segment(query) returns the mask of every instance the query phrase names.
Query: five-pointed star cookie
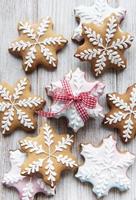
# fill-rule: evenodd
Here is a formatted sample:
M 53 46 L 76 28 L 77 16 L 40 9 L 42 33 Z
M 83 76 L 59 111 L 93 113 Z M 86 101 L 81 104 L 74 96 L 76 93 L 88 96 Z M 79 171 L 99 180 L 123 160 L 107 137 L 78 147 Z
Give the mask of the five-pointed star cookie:
M 96 25 L 92 23 L 83 25 L 83 32 L 84 44 L 80 46 L 77 50 L 75 57 L 79 58 L 82 61 L 89 61 L 91 64 L 92 71 L 95 76 L 99 76 L 104 73 L 107 69 L 112 68 L 116 69 L 117 70 L 126 68 L 126 60 L 124 56 L 124 54 L 125 50 L 129 48 L 134 38 L 129 33 L 125 32 L 122 31 L 119 26 L 119 21 L 118 21 L 116 16 L 113 14 L 104 20 L 103 24 L 99 25 Z
M 29 137 L 26 138 L 20 141 L 21 150 L 27 153 L 28 157 L 27 158 L 24 162 L 21 168 L 21 174 L 27 176 L 31 176 L 37 173 L 41 174 L 43 178 L 44 182 L 52 187 L 54 187 L 59 180 L 60 178 L 61 172 L 67 169 L 73 170 L 77 168 L 76 160 L 74 156 L 72 155 L 71 150 L 71 146 L 73 142 L 73 136 L 65 135 L 59 135 L 55 133 L 49 125 L 45 124 L 44 126 L 40 128 L 40 132 L 38 136 L 33 138 Z
M 0 84 L 0 126 L 2 133 L 3 134 L 7 134 L 12 133 L 15 129 L 20 128 L 24 129 L 26 131 L 30 131 L 35 129 L 36 127 L 36 121 L 34 118 L 35 111 L 37 111 L 43 107 L 45 102 L 41 97 L 35 96 L 30 95 L 30 84 L 28 79 L 27 78 L 23 78 L 23 79 L 18 80 L 15 86 L 13 87 L 8 84 L 9 83 L 4 82 Z
M 111 110 L 105 115 L 104 122 L 105 125 L 111 128 L 115 128 L 119 129 L 119 132 L 121 137 L 124 142 L 128 142 L 134 138 L 136 134 L 136 84 L 135 84 L 127 88 L 127 90 L 126 93 L 122 94 L 115 93 L 109 94 L 107 96 L 107 102 Z
M 85 161 L 83 165 L 79 167 L 76 177 L 80 179 L 81 182 L 88 182 L 92 184 L 93 186 L 93 191 L 97 196 L 99 198 L 103 196 L 108 195 L 109 190 L 112 188 L 117 188 L 121 191 L 124 191 L 130 188 L 130 181 L 126 174 L 128 168 L 133 164 L 135 157 L 134 155 L 128 152 L 120 152 L 116 147 L 116 142 L 113 138 L 112 136 L 109 137 L 105 139 L 104 139 L 102 144 L 101 145 L 96 147 L 91 144 L 82 145 L 82 150 L 81 154 L 85 159 Z
M 70 127 L 76 132 L 82 127 L 84 126 L 86 119 L 87 121 L 90 117 L 93 118 L 97 118 L 101 116 L 103 108 L 102 107 L 99 103 L 99 99 L 100 97 L 103 93 L 105 86 L 104 84 L 98 81 L 92 82 L 88 82 L 85 78 L 85 73 L 78 68 L 73 72 L 71 70 L 66 76 L 65 74 L 64 81 L 60 80 L 56 82 L 52 82 L 46 89 L 47 89 L 47 93 L 52 99 L 53 98 L 53 103 L 49 109 L 50 112 L 55 113 L 56 113 L 55 118 L 66 117 L 68 120 L 68 126 Z M 92 98 L 91 97 L 95 99 L 95 103 L 94 106 L 87 106 L 86 103 L 86 99 Z M 62 98 L 58 98 L 58 100 L 57 101 L 55 97 L 54 99 L 53 97 L 55 93 L 58 97 L 62 95 Z M 67 94 L 68 91 L 66 91 L 67 87 L 66 86 L 65 88 L 66 82 L 69 87 L 70 94 Z M 84 119 L 84 118 L 87 114 L 87 118 Z
M 19 193 L 20 199 L 21 200 L 33 200 L 35 195 L 38 193 L 42 193 L 48 196 L 55 195 L 55 188 L 52 188 L 45 184 L 42 179 L 35 176 L 36 177 L 28 177 L 22 176 L 20 175 L 21 167 L 26 157 L 26 154 L 23 153 L 18 150 L 14 151 L 10 151 L 11 170 L 7 173 L 5 174 L 2 183 L 3 181 L 3 184 L 9 187 L 13 187 L 16 188 Z
M 34 24 L 32 25 L 27 22 L 20 22 L 18 26 L 18 29 L 20 36 L 16 41 L 12 42 L 9 48 L 9 52 L 16 56 L 19 56 L 23 58 L 23 67 L 26 73 L 27 72 L 32 72 L 37 66 L 38 65 L 42 65 L 50 69 L 52 68 L 56 68 L 58 62 L 57 55 L 56 56 L 57 51 L 63 48 L 67 42 L 67 41 L 62 35 L 58 35 L 53 32 L 53 24 L 50 18 L 48 16 L 45 20 L 45 18 L 40 21 L 39 24 Z
M 82 34 L 82 25 L 85 23 L 90 23 L 101 24 L 104 20 L 105 18 L 109 16 L 113 13 L 118 17 L 119 22 L 121 22 L 124 18 L 126 14 L 126 10 L 120 7 L 116 8 L 112 8 L 111 5 L 110 7 L 107 0 L 94 0 L 94 5 L 90 7 L 88 6 L 78 6 L 78 7 L 74 9 L 75 17 L 76 17 L 78 21 L 80 21 L 79 25 L 74 31 L 74 35 L 73 33 L 72 39 L 78 41 L 76 42 L 80 42 L 83 39 Z

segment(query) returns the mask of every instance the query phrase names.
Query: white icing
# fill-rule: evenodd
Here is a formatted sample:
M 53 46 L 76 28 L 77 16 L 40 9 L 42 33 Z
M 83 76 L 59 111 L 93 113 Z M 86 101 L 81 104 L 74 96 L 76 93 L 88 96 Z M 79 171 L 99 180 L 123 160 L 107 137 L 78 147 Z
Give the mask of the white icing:
M 33 194 L 33 184 L 31 182 L 30 180 L 30 182 L 26 184 L 27 185 L 23 188 L 22 199 L 23 200 L 30 200 L 28 199 L 32 198 Z
M 21 176 L 20 174 L 21 170 L 21 166 L 25 160 L 26 158 L 26 154 L 21 152 L 18 150 L 14 151 L 11 151 L 10 154 L 11 166 L 11 170 L 7 173 L 4 175 L 3 182 L 6 185 L 10 187 L 15 187 L 18 191 L 20 195 L 20 199 L 23 200 L 33 200 L 36 193 L 42 192 L 43 193 L 46 195 L 50 196 L 51 195 L 55 195 L 55 188 L 52 188 L 47 185 L 43 182 L 41 178 L 35 177 L 29 177 Z
M 110 63 L 118 66 L 118 68 L 125 68 L 126 66 L 125 61 L 122 57 L 120 53 L 120 50 L 124 50 L 128 48 L 131 44 L 133 40 L 133 37 L 128 34 L 127 36 L 120 36 L 118 39 L 114 40 L 114 37 L 115 35 L 118 31 L 118 23 L 117 19 L 113 14 L 109 19 L 107 23 L 106 34 L 104 37 L 100 34 L 98 34 L 92 29 L 85 26 L 84 27 L 84 31 L 89 41 L 93 47 L 92 49 L 83 49 L 80 53 L 75 55 L 77 57 L 83 60 L 92 60 L 94 57 L 96 60 L 95 69 L 94 69 L 96 77 L 97 76 L 99 76 L 102 72 L 106 66 L 106 62 L 109 61 Z
M 48 196 L 53 195 L 55 195 L 55 188 L 56 187 L 52 188 L 46 184 L 44 183 L 46 182 L 42 182 L 44 181 L 40 178 L 38 178 L 36 182 L 40 187 Z
M 9 131 L 12 124 L 12 122 L 13 124 L 15 113 L 17 117 L 19 122 L 25 127 L 29 128 L 34 129 L 34 125 L 30 117 L 26 113 L 25 109 L 26 109 L 39 106 L 43 101 L 40 97 L 33 97 L 23 98 L 24 93 L 27 86 L 27 79 L 25 78 L 19 81 L 14 90 L 14 93 L 11 95 L 7 88 L 2 85 L 0 85 L 0 95 L 2 99 L 2 100 L 0 103 L 0 112 L 4 113 L 3 114 L 2 121 L 1 120 L 2 127 L 1 125 L 2 131 L 3 135 L 4 134 L 8 131 Z
M 74 35 L 73 33 L 72 39 L 73 39 L 79 42 L 83 39 L 82 34 L 82 25 L 86 23 L 92 23 L 99 24 L 103 22 L 105 18 L 109 16 L 113 13 L 116 14 L 120 22 L 124 19 L 126 12 L 126 10 L 120 7 L 116 8 L 111 8 L 113 7 L 109 6 L 107 0 L 95 0 L 94 3 L 94 5 L 90 7 L 88 6 L 80 6 L 74 9 L 75 17 L 79 19 L 80 21 L 80 23 L 78 27 L 74 30 Z
M 16 183 L 19 181 L 21 181 L 24 177 L 20 175 L 20 171 L 21 169 L 20 167 L 24 161 L 26 156 L 18 150 L 14 151 L 10 151 L 11 168 L 10 172 L 9 172 L 4 175 L 3 182 L 4 183 L 8 185 Z
M 86 81 L 84 76 L 84 72 L 80 71 L 79 67 L 75 72 L 71 72 L 65 76 L 65 79 L 69 82 L 73 95 L 78 95 L 82 92 L 87 92 L 93 89 L 94 88 L 91 94 L 92 95 L 93 95 L 98 98 L 97 99 L 97 101 L 102 94 L 103 94 L 104 86 L 102 83 L 98 82 L 90 83 Z M 75 132 L 77 132 L 80 128 L 84 126 L 84 123 L 78 112 L 75 107 L 74 104 L 71 104 L 69 108 L 64 110 L 60 113 L 55 116 L 55 118 L 59 118 L 63 116 L 65 116 L 68 120 L 68 126 L 74 129 Z M 97 102 L 96 108 L 92 109 L 87 108 L 86 110 L 90 117 L 97 117 L 102 114 L 102 108 Z M 56 113 L 60 111 L 64 108 L 65 105 L 64 102 L 58 102 L 54 101 L 49 110 L 52 112 Z M 51 83 L 47 88 L 48 95 L 51 96 L 52 92 L 59 88 L 63 89 L 62 88 L 62 84 L 61 81 Z
M 54 163 L 54 159 L 58 162 L 58 166 L 60 164 L 66 165 L 64 166 L 72 168 L 75 166 L 77 166 L 76 162 L 72 158 L 68 156 L 63 154 L 63 150 L 64 152 L 68 147 L 72 145 L 73 141 L 73 139 L 72 141 L 73 136 L 66 135 L 66 137 L 62 137 L 61 140 L 56 143 L 54 142 L 55 137 L 49 125 L 45 124 L 43 128 L 44 133 L 43 137 L 44 143 L 47 145 L 45 146 L 41 145 L 38 140 L 36 143 L 29 139 L 25 139 L 20 142 L 21 147 L 24 147 L 27 151 L 28 152 L 32 152 L 37 155 L 41 154 L 41 158 L 38 157 L 40 156 L 36 156 L 34 161 L 33 162 L 28 164 L 28 167 L 25 168 L 25 170 L 23 170 L 22 174 L 26 174 L 27 173 L 28 175 L 32 173 L 41 172 L 39 171 L 41 167 L 45 169 L 45 174 L 43 175 L 46 175 L 51 184 L 51 186 L 54 186 L 54 182 L 56 181 L 57 172 Z M 53 146 L 54 144 L 55 146 L 55 150 L 52 150 Z
M 27 52 L 26 56 L 24 57 L 25 59 L 24 63 L 25 69 L 25 71 L 29 71 L 33 66 L 33 64 L 36 59 L 36 53 L 39 49 L 42 55 L 46 60 L 46 61 L 54 67 L 56 67 L 57 61 L 52 52 L 48 47 L 49 46 L 53 47 L 53 46 L 57 45 L 61 45 L 66 43 L 67 41 L 60 36 L 50 37 L 42 38 L 42 36 L 45 36 L 48 30 L 51 23 L 51 22 L 48 16 L 46 19 L 42 19 L 42 20 L 37 30 L 34 30 L 28 22 L 20 22 L 19 25 L 19 30 L 21 33 L 21 34 L 25 35 L 28 41 L 19 40 L 19 41 L 12 42 L 9 48 L 10 49 L 14 52 L 18 52 L 26 50 Z
M 32 173 L 39 172 L 40 167 L 42 167 L 44 160 L 45 159 L 40 159 L 40 158 L 36 160 L 35 160 L 30 164 L 29 165 L 27 168 L 24 169 L 26 170 L 21 173 L 24 174 L 27 172 L 28 176 L 29 175 Z M 21 145 L 22 147 L 22 144 Z
M 52 64 L 54 68 L 55 66 L 56 68 L 56 59 L 54 58 L 52 52 L 48 49 L 50 48 L 48 48 L 43 45 L 41 45 L 41 52 L 46 59 L 49 63 L 50 64 Z
M 24 63 L 25 67 L 25 71 L 26 71 L 30 70 L 28 69 L 31 68 L 33 63 L 36 58 L 36 45 L 30 47 L 28 53 L 27 51 L 27 55 L 25 57 L 25 62 Z
M 127 170 L 134 162 L 135 157 L 132 153 L 126 152 L 122 153 L 117 150 L 116 146 L 116 142 L 111 135 L 109 138 L 104 139 L 102 144 L 98 147 L 93 146 L 92 144 L 82 145 L 82 150 L 81 154 L 85 159 L 85 161 L 83 165 L 79 167 L 77 174 L 75 176 L 80 179 L 81 182 L 88 182 L 92 184 L 93 186 L 93 191 L 97 196 L 99 198 L 103 196 L 108 195 L 109 190 L 112 188 L 117 188 L 121 191 L 124 191 L 130 188 L 130 181 L 126 174 Z
M 25 140 L 24 139 L 22 143 L 21 141 L 21 146 L 23 147 L 24 145 L 25 149 L 29 149 L 30 152 L 35 152 L 37 154 L 43 153 L 44 151 L 42 145 L 39 145 L 36 141 L 34 142 Z
M 130 101 L 126 102 L 122 99 L 116 94 L 109 94 L 108 97 L 109 101 L 118 109 L 118 111 L 116 110 L 113 114 L 108 116 L 105 120 L 105 124 L 117 124 L 122 121 L 123 121 L 123 136 L 125 140 L 125 142 L 128 142 L 129 139 L 131 139 L 132 133 L 134 130 L 134 125 L 136 117 L 136 107 L 135 109 L 136 103 L 136 83 L 133 87 L 132 91 L 130 95 L 129 100 Z

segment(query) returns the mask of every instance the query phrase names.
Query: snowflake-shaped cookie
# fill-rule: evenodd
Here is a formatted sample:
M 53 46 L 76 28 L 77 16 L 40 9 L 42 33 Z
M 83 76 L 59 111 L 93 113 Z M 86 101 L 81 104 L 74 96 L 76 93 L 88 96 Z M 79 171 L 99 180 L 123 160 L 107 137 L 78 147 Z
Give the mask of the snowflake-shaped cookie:
M 28 131 L 32 130 L 36 128 L 36 122 L 33 116 L 35 112 L 43 107 L 45 101 L 40 97 L 30 95 L 30 84 L 28 79 L 26 78 L 22 78 L 24 79 L 20 79 L 16 84 L 15 87 L 11 87 L 9 84 L 5 83 L 4 82 L 0 84 L 0 126 L 3 134 L 8 134 L 14 131 L 15 129 L 20 128 L 24 129 L 24 130 Z
M 102 108 L 99 103 L 99 99 L 103 92 L 105 85 L 97 81 L 95 82 L 90 82 L 86 81 L 85 77 L 85 73 L 83 72 L 78 68 L 74 72 L 70 71 L 64 78 L 65 81 L 67 81 L 75 98 L 79 96 L 81 93 L 85 93 L 88 92 L 90 96 L 91 96 L 95 97 L 96 101 L 96 105 L 94 108 L 90 108 L 86 107 L 85 109 L 89 117 L 97 118 L 98 117 L 102 115 Z M 59 118 L 63 116 L 67 118 L 68 120 L 68 126 L 70 127 L 76 132 L 82 127 L 84 126 L 84 122 L 80 114 L 76 108 L 74 104 L 74 100 L 73 102 L 68 108 L 64 109 L 66 105 L 65 106 L 65 101 L 58 101 L 54 100 L 49 110 L 54 113 L 58 113 L 53 117 L 58 118 Z M 47 94 L 52 97 L 54 92 L 59 89 L 61 94 L 64 88 L 63 89 L 62 81 L 59 80 L 59 81 L 51 83 L 48 87 L 47 85 Z M 84 104 L 82 102 L 78 102 L 81 104 L 81 107 L 84 107 Z
M 119 129 L 119 132 L 123 141 L 126 142 L 130 141 L 131 140 L 135 137 L 136 133 L 136 125 L 135 127 L 136 121 L 136 84 L 134 84 L 127 89 L 126 93 L 122 94 L 115 93 L 109 94 L 107 96 L 107 102 L 109 106 L 111 109 L 105 116 L 104 120 L 104 124 L 111 128 L 115 128 Z
M 80 179 L 81 182 L 88 182 L 92 184 L 93 186 L 93 191 L 97 196 L 99 198 L 103 196 L 108 195 L 109 190 L 112 188 L 117 188 L 121 191 L 124 191 L 130 188 L 130 181 L 126 174 L 128 168 L 133 164 L 135 157 L 134 155 L 128 152 L 121 152 L 117 150 L 116 146 L 116 142 L 113 138 L 112 136 L 109 137 L 103 140 L 103 142 L 100 146 L 96 147 L 91 144 L 83 145 L 82 143 L 82 150 L 81 154 L 85 159 L 85 163 L 81 166 L 80 166 L 76 175 L 76 177 Z
M 57 61 L 58 63 L 56 52 L 64 47 L 67 42 L 67 41 L 62 35 L 58 35 L 53 32 L 53 24 L 50 18 L 48 16 L 46 19 L 42 19 L 39 24 L 34 24 L 32 25 L 27 22 L 20 22 L 18 26 L 18 29 L 20 36 L 16 41 L 12 42 L 9 48 L 10 53 L 14 55 L 19 56 L 23 58 L 23 67 L 26 73 L 27 72 L 32 72 L 37 66 L 38 65 L 42 65 L 48 68 L 55 68 L 57 65 Z
M 88 61 L 91 63 L 92 71 L 95 76 L 99 76 L 104 73 L 104 71 L 108 69 L 109 68 L 113 68 L 117 70 L 126 68 L 126 59 L 124 58 L 124 54 L 125 50 L 129 48 L 134 38 L 128 33 L 123 32 L 120 28 L 119 25 L 119 21 L 118 21 L 116 16 L 113 14 L 104 20 L 103 24 L 99 25 L 96 25 L 92 23 L 90 24 L 84 24 L 83 27 L 83 36 L 85 40 L 83 45 L 80 46 L 77 50 L 75 57 L 79 58 L 82 61 Z
M 111 5 L 110 7 L 107 0 L 94 0 L 94 5 L 90 7 L 88 6 L 78 6 L 78 7 L 74 9 L 75 17 L 76 17 L 78 21 L 80 21 L 79 25 L 74 31 L 74 35 L 73 33 L 72 39 L 78 41 L 76 42 L 80 42 L 83 38 L 82 33 L 82 25 L 86 23 L 90 23 L 101 24 L 104 20 L 105 18 L 109 16 L 113 13 L 118 17 L 119 22 L 120 22 L 124 19 L 126 14 L 126 10 L 120 7 L 116 8 L 112 8 Z
M 55 195 L 55 188 L 52 188 L 45 184 L 42 179 L 35 176 L 33 177 L 28 177 L 22 176 L 20 175 L 21 167 L 21 166 L 26 158 L 26 154 L 23 153 L 18 150 L 14 151 L 10 151 L 11 170 L 7 173 L 4 176 L 3 180 L 3 184 L 9 187 L 13 187 L 16 188 L 19 193 L 20 199 L 21 200 L 33 200 L 35 195 L 38 193 L 43 193 L 48 196 Z
M 71 146 L 73 142 L 73 136 L 65 135 L 59 135 L 54 133 L 54 132 L 49 125 L 45 124 L 40 130 L 40 132 L 39 136 L 32 138 L 28 137 L 23 140 L 20 141 L 20 145 L 22 150 L 27 153 L 28 157 L 24 162 L 22 166 L 21 174 L 27 176 L 39 173 L 43 176 L 44 182 L 48 184 L 52 187 L 54 187 L 59 180 L 60 178 L 61 172 L 65 170 L 66 169 L 74 169 L 77 167 L 76 160 L 72 154 L 70 150 L 71 150 Z

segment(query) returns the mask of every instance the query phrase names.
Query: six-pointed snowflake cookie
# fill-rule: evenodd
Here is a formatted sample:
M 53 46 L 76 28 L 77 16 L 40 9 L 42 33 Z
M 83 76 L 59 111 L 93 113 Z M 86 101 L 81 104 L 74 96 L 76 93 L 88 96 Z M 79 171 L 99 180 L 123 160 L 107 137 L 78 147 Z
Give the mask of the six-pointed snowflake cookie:
M 3 184 L 9 187 L 14 187 L 19 192 L 20 200 L 33 200 L 35 195 L 38 193 L 42 193 L 46 195 L 46 196 L 50 196 L 55 195 L 55 188 L 52 188 L 44 183 L 42 179 L 35 176 L 33 177 L 29 177 L 21 176 L 20 174 L 21 170 L 21 166 L 26 158 L 26 154 L 21 152 L 18 150 L 14 151 L 10 151 L 11 170 L 7 173 L 5 174 L 2 183 L 3 181 Z
M 21 151 L 26 152 L 28 156 L 21 167 L 21 175 L 29 176 L 33 176 L 33 175 L 38 173 L 42 175 L 44 182 L 52 187 L 54 187 L 59 180 L 60 178 L 61 172 L 68 169 L 71 170 L 75 170 L 77 167 L 76 160 L 74 156 L 73 156 L 71 152 L 71 148 L 73 141 L 73 136 L 67 135 L 60 135 L 56 134 L 54 130 L 47 124 L 44 125 L 44 126 L 40 128 L 40 132 L 38 136 L 33 138 L 29 137 L 26 138 L 20 141 Z
M 97 25 L 92 23 L 83 25 L 83 32 L 84 44 L 79 47 L 76 52 L 75 57 L 79 58 L 82 61 L 88 61 L 91 63 L 91 67 L 93 74 L 97 77 L 103 74 L 107 69 L 112 68 L 118 70 L 120 70 L 126 68 L 126 60 L 124 56 L 124 54 L 125 50 L 129 48 L 134 38 L 134 37 L 129 34 L 130 33 L 124 32 L 122 31 L 119 26 L 119 22 L 116 16 L 113 14 L 104 20 L 103 24 Z
M 85 158 L 85 161 L 83 165 L 79 167 L 77 174 L 75 176 L 80 179 L 81 182 L 88 182 L 92 184 L 93 186 L 93 191 L 97 196 L 99 198 L 103 196 L 108 195 L 109 190 L 112 188 L 117 188 L 121 191 L 129 190 L 130 186 L 130 181 L 126 174 L 126 173 L 128 169 L 134 162 L 135 156 L 132 154 L 128 152 L 120 152 L 116 147 L 116 142 L 113 138 L 112 136 L 108 137 L 108 138 L 104 139 L 102 144 L 101 145 L 96 147 L 91 144 L 81 145 L 82 147 L 81 155 Z
M 75 29 L 73 34 L 72 39 L 78 41 L 76 42 L 80 42 L 83 38 L 82 33 L 82 25 L 85 23 L 90 23 L 101 24 L 104 20 L 105 18 L 109 16 L 113 13 L 118 17 L 119 22 L 120 22 L 124 19 L 126 14 L 126 10 L 120 7 L 116 8 L 112 8 L 108 3 L 107 0 L 94 0 L 94 5 L 90 7 L 88 6 L 78 6 L 78 7 L 74 9 L 75 16 L 78 21 L 80 22 L 78 27 Z
M 115 128 L 119 129 L 119 132 L 123 142 L 128 142 L 134 138 L 136 134 L 136 84 L 134 84 L 127 89 L 126 93 L 122 94 L 115 93 L 109 94 L 107 96 L 107 102 L 111 110 L 106 114 L 104 120 L 104 124 L 110 128 Z
M 76 132 L 82 127 L 83 127 L 85 123 L 89 118 L 89 117 L 93 118 L 97 118 L 101 116 L 102 116 L 102 108 L 99 103 L 99 99 L 103 92 L 105 85 L 97 81 L 95 82 L 88 82 L 85 78 L 85 73 L 83 72 L 78 68 L 73 72 L 71 71 L 67 74 L 61 82 L 59 79 L 59 81 L 51 83 L 47 88 L 47 94 L 53 99 L 53 103 L 49 109 L 49 114 L 43 111 L 39 112 L 40 115 L 57 118 L 63 117 L 63 116 L 67 118 L 68 120 L 68 126 L 70 127 Z
M 53 32 L 53 25 L 52 21 L 48 16 L 47 18 L 43 18 L 38 24 L 34 24 L 32 25 L 27 22 L 20 22 L 18 26 L 18 30 L 20 35 L 18 39 L 16 41 L 12 42 L 9 48 L 9 52 L 16 56 L 19 56 L 23 58 L 23 67 L 26 73 L 27 72 L 32 72 L 37 66 L 38 65 L 42 65 L 49 69 L 56 68 L 58 62 L 57 55 L 56 56 L 57 51 L 63 48 L 67 42 L 67 41 L 62 35 L 58 35 Z
M 35 111 L 37 111 L 43 107 L 45 102 L 41 97 L 36 96 L 32 96 L 30 93 L 30 84 L 28 79 L 27 78 L 23 78 L 18 81 L 14 87 L 10 86 L 8 83 L 4 82 L 0 84 L 0 126 L 2 133 L 3 134 L 7 134 L 12 133 L 15 129 L 20 128 L 21 128 L 26 131 L 30 131 L 35 129 L 36 127 L 36 121 L 34 117 Z

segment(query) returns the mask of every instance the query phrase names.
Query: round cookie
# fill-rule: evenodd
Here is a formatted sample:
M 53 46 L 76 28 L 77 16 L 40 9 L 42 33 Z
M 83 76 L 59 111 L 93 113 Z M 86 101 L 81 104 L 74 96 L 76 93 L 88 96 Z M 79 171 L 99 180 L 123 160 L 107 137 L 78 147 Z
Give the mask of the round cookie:
M 33 177 L 28 177 L 22 176 L 20 175 L 21 167 L 21 166 L 26 158 L 26 154 L 23 153 L 18 150 L 14 151 L 10 151 L 10 156 L 11 168 L 9 172 L 4 175 L 3 181 L 2 181 L 4 185 L 8 187 L 12 187 L 16 189 L 17 190 L 19 194 L 20 200 L 34 200 L 35 195 L 38 193 L 42 193 L 46 195 L 47 196 L 51 196 L 55 195 L 55 188 L 52 188 L 45 184 L 41 178 L 35 176 Z
M 45 101 L 40 97 L 36 96 L 32 96 L 30 93 L 30 83 L 28 79 L 27 78 L 23 78 L 19 80 L 18 80 L 14 87 L 10 86 L 7 82 L 0 83 L 0 126 L 2 134 L 9 134 L 16 130 L 16 129 L 20 128 L 26 131 L 31 131 L 35 129 L 36 127 L 36 121 L 34 117 L 35 111 L 37 111 L 44 107 Z
M 42 64 L 45 68 L 52 69 L 56 68 L 57 66 L 58 61 L 56 53 L 61 49 L 64 47 L 67 42 L 67 40 L 61 35 L 59 35 L 53 32 L 53 24 L 51 18 L 47 17 L 47 18 L 40 19 L 42 20 L 37 24 L 32 24 L 32 25 L 27 22 L 19 22 L 18 28 L 19 34 L 20 35 L 18 39 L 11 43 L 10 47 L 9 48 L 9 52 L 16 56 L 22 57 L 23 61 L 23 68 L 26 73 L 34 71 L 37 66 Z
M 33 176 L 34 174 L 38 174 L 42 175 L 44 182 L 52 187 L 54 187 L 59 180 L 60 180 L 60 176 L 63 170 L 75 170 L 77 167 L 76 160 L 74 156 L 73 156 L 71 152 L 71 148 L 73 141 L 73 136 L 65 135 L 60 135 L 56 134 L 54 130 L 47 124 L 44 124 L 40 129 L 39 135 L 36 137 L 28 137 L 20 141 L 21 150 L 26 153 L 27 153 L 27 157 L 21 167 L 21 175 L 28 176 Z
M 129 33 L 125 32 L 122 31 L 119 26 L 119 22 L 117 18 L 113 13 L 112 15 L 105 19 L 103 23 L 98 25 L 92 23 L 83 25 L 83 32 L 84 44 L 79 47 L 78 48 L 74 56 L 78 58 L 82 61 L 89 61 L 93 74 L 97 77 L 101 75 L 107 70 L 112 68 L 116 70 L 120 70 L 126 68 L 126 60 L 124 56 L 124 54 L 125 50 L 129 48 L 134 38 Z
M 81 154 L 84 158 L 85 160 L 83 165 L 78 168 L 78 172 L 75 176 L 82 182 L 87 182 L 92 184 L 93 186 L 93 191 L 99 199 L 100 198 L 104 196 L 107 196 L 110 189 L 115 188 L 119 189 L 121 191 L 125 191 L 129 189 L 130 187 L 130 180 L 127 176 L 126 174 L 128 169 L 134 162 L 135 156 L 132 154 L 128 152 L 121 152 L 117 149 L 116 145 L 116 141 L 114 140 L 112 136 L 109 137 L 104 139 L 102 143 L 98 146 L 94 146 L 91 144 L 82 144 L 82 149 Z
M 83 40 L 82 31 L 82 25 L 86 23 L 90 23 L 101 24 L 104 20 L 105 18 L 109 16 L 113 13 L 117 16 L 120 23 L 124 19 L 126 14 L 126 10 L 120 7 L 114 8 L 109 5 L 107 0 L 94 0 L 94 4 L 90 7 L 91 6 L 82 6 L 84 5 L 79 6 L 74 9 L 74 13 L 76 18 L 79 23 L 79 26 L 76 28 L 75 29 L 72 38 L 75 41 L 80 42 Z
M 133 86 L 128 87 L 126 93 L 122 94 L 115 93 L 109 94 L 107 94 L 107 102 L 109 106 L 110 110 L 105 116 L 103 123 L 108 127 L 111 128 L 117 128 L 121 137 L 122 141 L 126 143 L 130 141 L 135 137 L 136 133 L 136 84 L 131 85 Z

